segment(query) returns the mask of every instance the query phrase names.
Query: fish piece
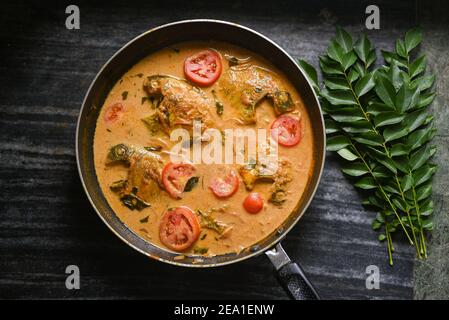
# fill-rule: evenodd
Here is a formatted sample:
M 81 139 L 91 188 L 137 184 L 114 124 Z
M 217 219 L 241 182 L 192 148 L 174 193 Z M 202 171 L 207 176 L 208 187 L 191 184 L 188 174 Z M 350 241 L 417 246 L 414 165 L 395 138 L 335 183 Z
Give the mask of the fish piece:
M 193 120 L 202 120 L 202 129 L 212 126 L 212 122 L 209 109 L 213 107 L 213 102 L 208 98 L 202 90 L 194 86 L 182 79 L 166 75 L 151 75 L 145 80 L 143 86 L 150 99 L 159 99 L 159 103 L 157 107 L 156 113 L 165 132 L 168 134 L 175 128 L 185 128 L 191 132 L 193 125 Z
M 279 162 L 277 171 L 275 173 L 259 163 L 252 164 L 248 164 L 239 168 L 239 173 L 241 176 L 247 190 L 252 191 L 256 183 L 264 181 L 273 183 L 270 189 L 270 196 L 269 201 L 278 206 L 282 205 L 286 200 L 288 193 L 288 184 L 292 181 L 291 168 L 291 164 L 285 160 Z
M 282 89 L 273 73 L 263 68 L 252 65 L 245 64 L 241 66 L 230 67 L 223 75 L 220 81 L 220 89 L 225 96 L 229 98 L 232 106 L 238 110 L 240 120 L 245 124 L 254 124 L 256 121 L 256 106 L 262 99 L 266 98 L 270 100 L 273 106 L 276 116 L 290 111 L 294 109 L 295 105 L 289 92 Z
M 160 192 L 163 187 L 162 180 L 162 171 L 164 163 L 160 156 L 143 148 L 123 144 L 119 144 L 112 147 L 108 153 L 106 165 L 109 165 L 120 162 L 129 165 L 127 183 L 123 185 L 124 189 L 121 193 L 128 194 L 132 194 L 133 193 L 144 201 L 148 202 L 156 197 Z

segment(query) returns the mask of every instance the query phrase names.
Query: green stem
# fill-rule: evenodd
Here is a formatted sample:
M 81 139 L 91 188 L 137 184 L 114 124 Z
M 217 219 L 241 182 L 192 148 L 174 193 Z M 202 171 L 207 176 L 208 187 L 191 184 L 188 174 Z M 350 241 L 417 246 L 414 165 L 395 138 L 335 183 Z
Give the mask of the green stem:
M 395 207 L 390 200 L 388 196 L 384 190 L 382 186 L 378 181 L 371 169 L 371 168 L 365 160 L 363 156 L 352 142 L 353 141 L 349 140 L 351 145 L 353 149 L 357 154 L 357 155 L 363 162 L 365 166 L 376 183 L 378 188 L 381 192 L 385 200 L 386 200 L 396 216 L 408 239 L 413 246 L 413 242 L 404 225 Z
M 410 214 L 410 210 L 407 204 L 407 199 L 406 201 L 405 195 L 403 191 L 397 175 L 395 175 L 395 177 L 396 183 L 399 189 L 401 196 L 403 200 L 406 204 L 407 205 L 406 212 L 407 216 L 412 232 L 413 239 L 415 244 L 415 248 L 419 259 L 420 257 L 421 259 L 421 255 L 419 247 L 419 243 L 417 240 L 414 226 L 412 222 Z
M 417 198 L 416 192 L 414 186 L 412 186 L 412 190 L 414 205 L 415 203 L 415 208 L 417 215 L 419 228 L 421 241 L 420 246 L 420 251 L 422 255 L 424 255 L 425 258 L 427 258 L 427 253 L 425 241 L 424 231 L 422 227 L 422 223 L 421 218 L 420 209 Z

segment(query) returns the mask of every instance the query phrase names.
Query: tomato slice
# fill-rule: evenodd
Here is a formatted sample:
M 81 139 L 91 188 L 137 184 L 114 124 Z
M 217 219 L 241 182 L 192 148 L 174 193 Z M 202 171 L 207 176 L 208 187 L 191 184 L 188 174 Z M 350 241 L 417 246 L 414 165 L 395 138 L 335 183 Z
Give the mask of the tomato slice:
M 246 211 L 253 214 L 257 213 L 261 211 L 263 207 L 263 199 L 261 195 L 260 194 L 256 192 L 251 192 L 245 199 L 243 203 L 243 205 Z
M 188 249 L 198 239 L 201 228 L 198 219 L 193 211 L 187 207 L 182 206 L 176 208 L 170 209 L 163 215 L 159 230 L 159 236 L 162 243 L 169 248 L 176 251 L 182 251 Z
M 302 131 L 301 124 L 299 120 L 290 116 L 282 115 L 275 120 L 272 125 L 270 129 L 278 129 L 277 136 L 273 130 L 271 133 L 273 139 L 277 141 L 281 145 L 289 147 L 297 145 L 300 141 L 302 137 Z
M 114 104 L 113 104 L 106 108 L 104 115 L 104 120 L 108 123 L 113 123 L 117 121 L 122 117 L 124 110 L 123 104 L 119 102 Z
M 224 198 L 232 196 L 238 189 L 239 185 L 239 179 L 236 172 L 233 169 L 229 174 L 224 177 L 217 177 L 213 179 L 209 187 L 216 196 L 220 198 Z
M 168 162 L 164 167 L 162 171 L 162 181 L 165 188 L 169 195 L 177 199 L 181 198 L 181 196 L 189 179 L 193 177 L 197 169 L 192 164 L 184 163 L 176 163 Z
M 193 55 L 187 58 L 184 63 L 184 71 L 186 78 L 198 85 L 203 86 L 209 86 L 215 82 L 219 77 L 221 73 L 222 69 L 221 58 L 217 51 L 211 50 L 204 50 Z

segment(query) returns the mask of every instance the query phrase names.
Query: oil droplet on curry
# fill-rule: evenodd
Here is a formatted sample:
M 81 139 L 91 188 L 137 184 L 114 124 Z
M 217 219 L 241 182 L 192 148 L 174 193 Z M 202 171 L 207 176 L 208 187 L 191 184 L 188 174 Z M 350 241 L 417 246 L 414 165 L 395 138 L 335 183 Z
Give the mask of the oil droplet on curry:
M 242 251 L 272 234 L 300 204 L 314 167 L 314 139 L 309 116 L 298 92 L 283 74 L 260 56 L 243 48 L 220 42 L 188 42 L 161 50 L 146 57 L 131 68 L 114 86 L 106 98 L 97 121 L 94 142 L 94 159 L 97 178 L 108 203 L 123 223 L 142 238 L 159 247 L 185 255 L 218 255 Z M 170 161 L 171 148 L 178 142 L 170 140 L 170 133 L 180 127 L 191 133 L 193 120 L 201 120 L 202 132 L 208 128 L 214 128 L 223 132 L 228 129 L 278 129 L 277 135 L 270 137 L 278 143 L 278 164 L 276 172 L 267 174 L 257 160 L 251 159 L 245 164 L 208 164 L 185 161 L 179 163 Z M 234 145 L 232 152 L 245 154 L 246 150 L 237 150 Z M 200 141 L 203 148 L 211 141 Z M 188 140 L 187 150 L 193 149 Z

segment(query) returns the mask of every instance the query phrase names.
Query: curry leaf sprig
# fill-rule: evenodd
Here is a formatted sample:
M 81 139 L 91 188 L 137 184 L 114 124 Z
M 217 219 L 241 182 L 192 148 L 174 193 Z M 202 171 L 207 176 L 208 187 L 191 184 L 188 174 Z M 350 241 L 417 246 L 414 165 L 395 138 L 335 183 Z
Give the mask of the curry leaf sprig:
M 350 34 L 341 28 L 337 28 L 336 37 L 331 40 L 325 54 L 318 58 L 323 78 L 323 85 L 319 86 L 317 71 L 302 59 L 299 64 L 306 73 L 319 97 L 325 117 L 328 150 L 337 152 L 346 161 L 342 171 L 353 179 L 355 186 L 365 190 L 367 196 L 363 204 L 377 208 L 378 213 L 372 224 L 373 230 L 380 230 L 379 240 L 386 242 L 390 264 L 393 264 L 392 254 L 394 250 L 392 234 L 399 229 L 411 244 L 415 246 L 418 258 L 427 257 L 425 231 L 431 230 L 433 226 L 429 217 L 433 211 L 431 179 L 437 167 L 429 161 L 437 149 L 429 143 L 437 131 L 432 124 L 433 117 L 428 113 L 427 108 L 436 96 L 431 88 L 436 76 L 425 74 L 426 62 L 424 54 L 414 59 L 414 52 L 422 39 L 420 29 L 413 29 L 407 32 L 404 39 L 397 40 L 394 52 L 382 51 L 385 64 L 379 67 L 375 67 L 376 57 L 375 48 L 364 33 L 355 43 Z

